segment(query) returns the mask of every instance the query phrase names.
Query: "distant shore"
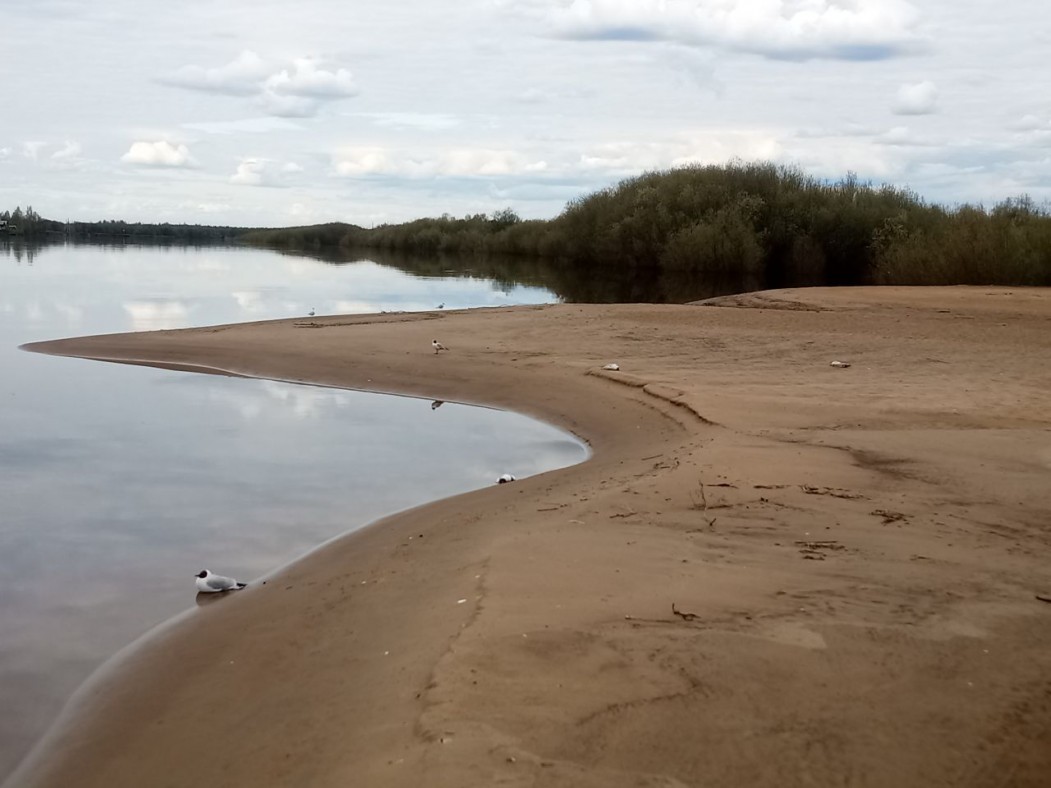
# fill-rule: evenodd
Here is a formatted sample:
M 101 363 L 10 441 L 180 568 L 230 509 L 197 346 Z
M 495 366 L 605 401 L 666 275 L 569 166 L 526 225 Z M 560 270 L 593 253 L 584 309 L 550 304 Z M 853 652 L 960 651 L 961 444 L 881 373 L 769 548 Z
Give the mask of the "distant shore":
M 594 456 L 584 464 L 444 500 L 397 515 L 318 550 L 268 581 L 183 618 L 94 681 L 9 785 L 46 786 L 205 785 L 416 786 L 927 785 L 1043 785 L 1051 771 L 1051 606 L 1035 598 L 1051 592 L 1047 561 L 1051 536 L 1051 290 L 977 287 L 796 289 L 729 297 L 698 305 L 571 305 L 318 318 L 64 340 L 28 346 L 42 352 L 410 394 L 517 409 L 568 429 L 589 442 Z M 451 349 L 434 355 L 434 337 Z

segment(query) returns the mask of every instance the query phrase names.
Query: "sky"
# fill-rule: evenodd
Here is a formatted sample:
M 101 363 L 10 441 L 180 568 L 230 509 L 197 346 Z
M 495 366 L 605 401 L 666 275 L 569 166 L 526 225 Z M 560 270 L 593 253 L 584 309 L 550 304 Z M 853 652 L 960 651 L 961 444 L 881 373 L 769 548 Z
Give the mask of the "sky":
M 345 221 L 367 226 L 447 213 L 457 216 L 511 208 L 524 218 L 553 218 L 572 200 L 639 173 L 694 163 L 770 160 L 834 181 L 853 171 L 863 180 L 909 188 L 929 202 L 986 204 L 1027 193 L 1040 204 L 1051 198 L 1051 16 L 1042 0 L 609 0 L 182 0 L 0 0 L 0 209 L 30 205 L 46 218 L 273 226 Z

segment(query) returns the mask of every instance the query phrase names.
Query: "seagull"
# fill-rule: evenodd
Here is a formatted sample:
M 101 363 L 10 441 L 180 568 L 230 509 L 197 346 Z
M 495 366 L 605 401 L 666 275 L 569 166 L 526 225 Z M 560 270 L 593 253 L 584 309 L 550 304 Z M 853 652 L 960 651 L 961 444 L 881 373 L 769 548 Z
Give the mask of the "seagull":
M 432 346 L 434 349 L 436 355 L 441 351 L 446 351 L 449 349 L 437 340 L 435 338 L 432 342 Z
M 437 306 L 437 307 L 439 310 L 444 308 L 444 301 Z
M 515 481 L 517 479 L 514 475 L 507 473 L 501 475 L 498 479 L 497 484 L 503 484 Z
M 225 576 L 216 575 L 206 569 L 204 569 L 196 575 L 196 586 L 199 593 L 214 593 L 240 589 L 246 587 L 247 584 Z
M 310 316 L 314 316 L 315 314 L 315 309 L 313 308 L 312 307 L 308 314 Z
M 436 400 L 431 403 L 431 407 L 432 411 L 438 409 L 443 403 L 444 405 L 444 401 L 440 400 Z

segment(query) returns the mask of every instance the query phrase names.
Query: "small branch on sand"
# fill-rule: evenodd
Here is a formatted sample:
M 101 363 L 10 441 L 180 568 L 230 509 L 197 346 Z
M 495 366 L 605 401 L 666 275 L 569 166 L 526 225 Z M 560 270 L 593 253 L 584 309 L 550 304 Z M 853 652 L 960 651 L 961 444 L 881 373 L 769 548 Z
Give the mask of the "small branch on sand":
M 705 486 L 702 480 L 699 486 L 700 500 L 698 503 L 697 497 L 691 492 L 691 499 L 693 502 L 694 509 L 700 509 L 703 511 L 707 511 L 708 507 L 705 490 Z
M 679 611 L 676 607 L 674 601 L 671 606 L 673 614 L 681 618 L 686 621 L 693 621 L 699 618 L 699 615 L 694 613 L 688 612 Z
M 800 486 L 804 493 L 814 495 L 825 495 L 838 498 L 851 500 L 864 498 L 864 495 L 849 492 L 849 491 L 826 487 L 816 487 L 804 484 Z

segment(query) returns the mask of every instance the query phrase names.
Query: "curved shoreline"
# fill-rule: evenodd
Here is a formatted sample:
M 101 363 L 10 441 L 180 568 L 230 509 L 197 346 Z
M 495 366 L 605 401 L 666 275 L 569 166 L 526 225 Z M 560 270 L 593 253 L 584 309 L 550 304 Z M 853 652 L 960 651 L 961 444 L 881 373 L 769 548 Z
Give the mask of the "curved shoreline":
M 875 784 L 945 784 L 980 767 L 1040 775 L 1048 754 L 1020 732 L 1049 723 L 1051 708 L 1017 704 L 1045 688 L 1051 636 L 1033 627 L 1030 586 L 1039 582 L 1047 537 L 1033 520 L 1050 502 L 1041 483 L 1048 423 L 1051 300 L 1046 292 L 890 288 L 760 294 L 731 309 L 621 305 L 497 309 L 417 318 L 332 318 L 66 340 L 32 347 L 47 352 L 169 365 L 214 365 L 252 376 L 477 401 L 533 415 L 582 436 L 594 449 L 590 461 L 504 486 L 468 493 L 393 516 L 343 538 L 281 573 L 278 581 L 203 611 L 189 631 L 168 633 L 102 688 L 18 779 L 31 785 L 132 785 L 164 773 L 178 784 L 445 785 L 525 784 L 604 785 L 699 783 L 804 784 L 815 771 L 830 782 L 861 771 Z M 961 699 L 959 687 L 970 670 L 992 685 Z M 588 373 L 615 359 L 628 386 Z M 855 362 L 850 372 L 827 369 L 831 345 Z M 436 359 L 426 349 L 433 334 L 454 349 Z M 934 372 L 920 360 L 935 352 L 948 364 Z M 986 524 L 1011 529 L 1010 545 Z M 947 321 L 946 304 L 965 321 Z

